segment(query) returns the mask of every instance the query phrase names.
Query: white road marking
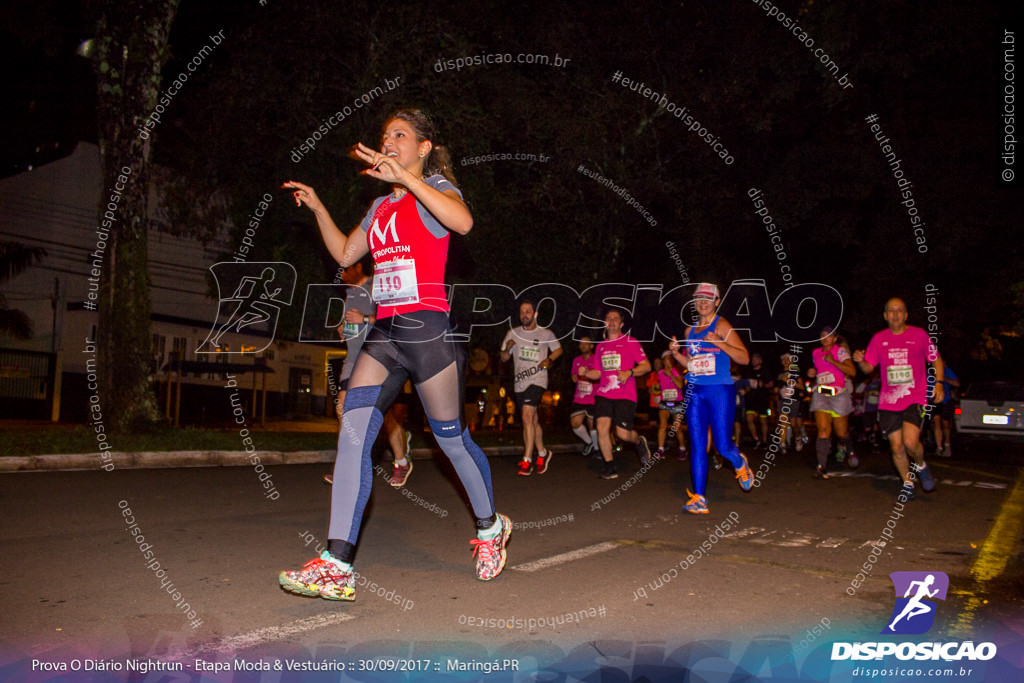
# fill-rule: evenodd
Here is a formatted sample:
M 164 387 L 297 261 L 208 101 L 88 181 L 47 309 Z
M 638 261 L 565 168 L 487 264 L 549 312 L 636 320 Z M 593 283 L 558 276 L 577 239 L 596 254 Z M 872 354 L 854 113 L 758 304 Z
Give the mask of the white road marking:
M 762 527 L 755 526 L 742 529 L 726 534 L 723 538 L 734 540 L 744 540 L 753 544 L 783 547 L 808 547 L 812 545 L 819 548 L 836 548 L 850 539 L 843 537 L 831 537 L 824 539 L 811 534 L 789 530 L 780 533 L 778 530 L 768 530 Z
M 317 615 L 280 625 L 266 627 L 202 645 L 192 650 L 168 657 L 169 661 L 194 660 L 199 655 L 230 654 L 270 642 L 283 639 L 303 633 L 354 619 L 353 615 L 343 612 Z
M 940 479 L 937 483 L 944 485 L 963 487 L 972 487 L 996 490 L 1004 490 L 1008 488 L 1008 484 L 1002 483 L 967 480 L 955 481 L 951 479 Z M 857 472 L 837 471 L 828 473 L 831 478 L 871 478 L 886 481 L 899 481 L 899 477 L 895 475 L 882 475 L 865 472 Z
M 781 547 L 797 547 L 810 546 L 813 541 L 819 538 L 803 533 L 792 532 L 787 529 L 786 535 L 775 544 Z
M 620 542 L 604 542 L 558 555 L 515 566 L 511 569 L 518 571 L 533 572 L 553 566 L 555 566 L 600 553 L 608 551 L 621 547 L 624 544 Z
M 762 527 L 748 527 L 748 528 L 725 534 L 724 538 L 739 539 L 762 533 L 767 530 Z

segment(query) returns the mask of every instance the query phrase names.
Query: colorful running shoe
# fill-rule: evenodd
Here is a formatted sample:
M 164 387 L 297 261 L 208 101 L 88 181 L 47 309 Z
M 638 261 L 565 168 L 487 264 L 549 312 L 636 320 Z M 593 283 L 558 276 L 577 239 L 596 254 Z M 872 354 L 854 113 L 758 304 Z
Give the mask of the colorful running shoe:
M 736 470 L 736 477 L 738 480 L 739 484 L 744 491 L 750 491 L 754 480 L 754 475 L 750 468 L 746 457 L 741 452 L 740 456 L 743 461 L 743 465 Z
M 688 457 L 687 452 L 684 448 L 679 448 L 678 451 L 677 460 L 682 461 L 686 461 Z
M 846 457 L 846 451 L 843 446 L 838 447 L 835 455 L 837 463 L 841 464 L 845 461 Z
M 827 472 L 823 467 L 819 465 L 816 469 L 814 475 L 814 479 L 819 479 L 826 480 L 830 478 L 829 474 Z
M 594 453 L 596 448 L 596 444 L 592 441 L 587 443 L 583 449 L 581 454 L 583 457 L 587 457 Z
M 473 547 L 473 555 L 476 559 L 476 575 L 479 580 L 487 581 L 496 577 L 505 566 L 507 557 L 506 550 L 506 545 L 512 529 L 512 524 L 509 518 L 503 514 L 498 514 L 497 518 L 501 525 L 500 531 L 491 540 L 473 539 L 469 542 Z
M 636 447 L 637 453 L 639 457 L 641 467 L 646 467 L 651 459 L 651 453 L 646 438 L 641 435 L 638 439 Z
M 609 480 L 618 478 L 617 468 L 614 462 L 606 462 L 604 466 L 603 470 L 600 476 L 603 479 Z
M 683 507 L 683 511 L 693 514 L 708 514 L 709 510 L 707 503 L 706 496 L 695 494 L 687 490 L 687 493 L 690 497 L 688 502 Z
M 355 581 L 353 572 L 343 570 L 342 565 L 325 550 L 320 557 L 305 564 L 300 571 L 282 571 L 279 575 L 279 583 L 284 590 L 297 594 L 322 598 L 329 600 L 339 600 L 354 601 Z
M 391 478 L 389 483 L 392 487 L 399 488 L 405 485 L 406 482 L 413 469 L 413 462 L 407 455 L 407 464 L 403 466 L 395 464 L 393 466 Z
M 922 490 L 927 493 L 930 493 L 934 491 L 936 487 L 935 479 L 931 473 L 930 468 L 926 466 L 922 467 L 914 465 L 914 468 L 921 483 Z
M 545 450 L 544 452 L 537 455 L 535 469 L 537 474 L 543 474 L 547 471 L 552 455 L 551 450 Z
M 518 474 L 521 476 L 529 476 L 533 474 L 534 469 L 532 461 L 528 459 L 524 459 L 520 461 L 518 468 Z
M 905 481 L 897 494 L 897 498 L 902 502 L 909 502 L 915 499 L 915 487 L 912 481 Z
M 333 485 L 333 474 L 329 473 L 323 476 L 322 481 L 327 485 Z

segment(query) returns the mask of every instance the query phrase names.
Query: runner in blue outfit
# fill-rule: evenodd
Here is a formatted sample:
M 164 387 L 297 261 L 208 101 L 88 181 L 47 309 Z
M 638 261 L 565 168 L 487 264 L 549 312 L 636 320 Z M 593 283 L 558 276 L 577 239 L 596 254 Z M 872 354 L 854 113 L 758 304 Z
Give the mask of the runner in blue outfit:
M 715 449 L 736 468 L 736 477 L 745 492 L 751 489 L 754 477 L 746 458 L 733 442 L 732 435 L 735 406 L 735 385 L 730 373 L 730 359 L 741 365 L 749 363 L 749 354 L 744 344 L 729 322 L 716 314 L 719 298 L 717 285 L 702 282 L 695 291 L 695 305 L 699 318 L 696 324 L 687 329 L 685 341 L 681 343 L 674 336 L 670 345 L 674 358 L 689 371 L 687 378 L 690 388 L 686 397 L 686 419 L 691 442 L 691 471 L 695 492 L 687 491 L 690 498 L 682 510 L 694 514 L 708 514 L 706 491 L 708 469 L 707 442 L 709 426 Z

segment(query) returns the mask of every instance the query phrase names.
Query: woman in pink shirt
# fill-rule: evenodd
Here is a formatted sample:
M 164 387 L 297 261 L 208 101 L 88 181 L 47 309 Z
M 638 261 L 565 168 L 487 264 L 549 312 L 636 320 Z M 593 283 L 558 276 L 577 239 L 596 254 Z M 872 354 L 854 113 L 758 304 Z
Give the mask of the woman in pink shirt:
M 663 356 L 663 368 L 657 372 L 656 377 L 657 383 L 660 388 L 659 411 L 659 421 L 657 437 L 658 443 L 656 454 L 660 457 L 664 454 L 668 430 L 668 424 L 670 413 L 668 409 L 660 405 L 664 403 L 675 403 L 683 401 L 683 377 L 670 351 L 666 351 L 666 355 Z M 685 459 L 685 450 L 682 437 L 678 434 L 679 426 L 673 432 L 679 446 L 679 459 Z
M 816 450 L 818 464 L 815 477 L 828 480 L 827 463 L 831 448 L 831 438 L 833 430 L 838 440 L 837 458 L 841 463 L 848 457 L 849 466 L 855 467 L 859 464 L 852 452 L 852 440 L 849 435 L 849 415 L 853 412 L 852 391 L 853 386 L 851 380 L 857 373 L 848 345 L 829 328 L 822 331 L 821 346 L 812 352 L 816 382 L 810 406 L 815 419 L 817 433 Z

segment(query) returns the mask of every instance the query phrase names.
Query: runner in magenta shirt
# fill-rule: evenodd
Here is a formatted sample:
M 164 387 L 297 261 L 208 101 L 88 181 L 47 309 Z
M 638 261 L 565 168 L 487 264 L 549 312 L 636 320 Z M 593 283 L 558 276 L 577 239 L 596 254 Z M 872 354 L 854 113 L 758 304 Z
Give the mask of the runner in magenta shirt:
M 637 395 L 635 378 L 643 375 L 650 371 L 651 366 L 639 342 L 626 334 L 624 316 L 619 310 L 611 309 L 605 316 L 605 327 L 606 339 L 598 344 L 592 367 L 587 369 L 582 375 L 598 383 L 595 399 L 595 410 L 598 440 L 605 466 L 601 476 L 606 479 L 618 478 L 617 468 L 613 459 L 611 437 L 611 428 L 614 423 L 617 437 L 622 441 L 635 444 L 641 465 L 646 466 L 650 458 L 650 452 L 645 438 L 637 433 L 634 428 Z
M 635 339 L 624 334 L 614 339 L 607 339 L 599 343 L 597 348 L 595 366 L 601 373 L 595 396 L 616 400 L 628 400 L 636 402 L 637 394 L 635 377 L 649 372 L 649 363 L 640 343 Z M 646 369 L 642 371 L 632 372 L 642 363 L 647 363 Z
M 927 333 L 922 328 L 906 325 L 904 331 L 898 334 L 889 329 L 877 333 L 870 342 L 862 360 L 873 366 L 880 366 L 882 389 L 878 408 L 890 411 L 901 411 L 912 405 L 926 405 L 928 398 L 928 379 L 927 366 L 939 357 L 937 348 L 933 347 Z
M 578 345 L 581 355 L 572 360 L 571 377 L 576 384 L 574 397 L 570 412 L 571 427 L 574 433 L 583 441 L 585 445 L 582 455 L 589 456 L 598 448 L 598 437 L 594 420 L 594 401 L 596 385 L 585 377 L 583 371 L 592 367 L 594 356 L 594 344 L 589 336 L 584 336 L 579 339 Z
M 856 369 L 845 341 L 830 328 L 822 329 L 821 346 L 813 350 L 812 357 L 815 369 L 815 388 L 810 408 L 815 418 L 817 438 L 815 446 L 818 465 L 814 476 L 819 479 L 828 479 L 828 461 L 832 446 L 833 430 L 837 438 L 836 460 L 841 464 L 845 462 L 853 469 L 860 463 L 853 452 L 852 441 L 849 434 L 849 415 L 853 412 L 852 385 L 848 378 L 856 375 Z
M 657 374 L 657 381 L 660 389 L 658 430 L 657 434 L 658 446 L 656 453 L 660 456 L 664 454 L 669 431 L 668 424 L 670 413 L 668 409 L 660 406 L 661 403 L 675 403 L 683 400 L 683 376 L 677 366 L 675 360 L 670 351 L 666 351 L 662 358 L 664 366 Z M 682 436 L 679 434 L 681 418 L 673 425 L 672 433 L 678 444 L 678 456 L 680 460 L 685 459 L 685 449 Z
M 665 367 L 658 372 L 658 379 L 661 390 L 661 400 L 664 402 L 676 402 L 681 400 L 682 392 L 682 375 L 674 364 L 674 359 L 670 360 L 672 356 L 666 356 Z
M 591 351 L 588 355 L 582 355 L 575 358 L 573 362 L 571 372 L 572 376 L 578 378 L 575 389 L 573 403 L 583 406 L 594 406 L 595 384 L 582 376 L 582 370 L 591 368 L 594 356 Z M 593 345 L 588 341 L 580 341 L 581 347 L 585 344 L 592 349 Z
M 838 340 L 832 331 L 824 331 L 822 339 L 831 338 L 831 343 L 827 350 L 824 346 L 813 349 L 812 356 L 816 372 L 816 386 L 829 386 L 835 389 L 836 394 L 846 391 L 849 386 L 849 381 L 846 375 L 838 365 L 842 364 L 848 359 L 852 358 L 851 354 L 840 344 L 836 343 Z M 828 361 L 826 357 L 831 357 L 833 361 Z
M 905 302 L 897 297 L 886 302 L 884 313 L 889 328 L 874 335 L 866 351 L 858 350 L 852 356 L 862 373 L 870 374 L 876 366 L 880 369 L 882 385 L 879 404 L 879 422 L 882 432 L 889 440 L 895 465 L 903 481 L 898 500 L 905 503 L 914 497 L 915 479 L 920 479 L 923 491 L 928 492 L 935 490 L 935 481 L 924 460 L 924 449 L 920 439 L 921 426 L 928 411 L 929 383 L 934 382 L 934 402 L 941 402 L 943 394 L 944 365 L 935 343 L 923 329 L 905 324 L 908 316 Z M 915 465 L 912 473 L 909 458 L 914 460 Z

